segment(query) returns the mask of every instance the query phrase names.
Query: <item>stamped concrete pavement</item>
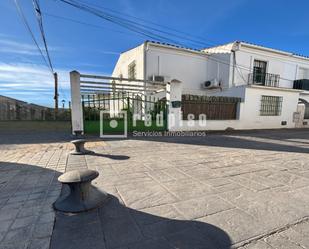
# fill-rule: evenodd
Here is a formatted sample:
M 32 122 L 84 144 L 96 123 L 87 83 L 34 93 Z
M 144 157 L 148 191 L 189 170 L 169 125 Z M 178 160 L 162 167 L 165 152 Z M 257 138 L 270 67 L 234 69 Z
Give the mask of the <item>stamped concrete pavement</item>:
M 58 176 L 65 171 L 69 153 L 73 146 L 67 142 L 70 138 L 69 133 L 57 132 L 19 131 L 9 132 L 2 130 L 0 132 L 0 249 L 46 249 L 50 248 L 50 241 L 53 230 L 55 217 L 55 213 L 52 207 L 53 202 L 58 198 L 61 190 L 61 186 L 57 180 Z M 96 147 L 96 142 L 91 144 Z
M 20 135 L 17 142 L 1 134 L 0 150 L 0 248 L 26 249 L 57 248 L 107 248 L 225 248 L 259 249 L 268 248 L 309 248 L 309 168 L 308 157 L 309 133 L 305 130 L 282 130 L 280 131 L 238 132 L 227 134 L 212 134 L 206 137 L 132 138 L 125 140 L 93 143 L 88 144 L 97 154 L 84 156 L 72 156 L 67 153 L 72 147 L 62 138 L 56 139 L 57 134 L 50 135 L 38 134 L 33 136 L 27 135 L 25 145 Z M 75 215 L 55 213 L 52 208 L 52 204 L 59 195 L 62 188 L 57 181 L 58 175 L 65 171 L 84 168 L 97 169 L 101 176 L 93 182 L 97 188 L 106 190 L 110 195 L 109 201 L 99 209 L 89 212 Z
M 100 171 L 100 177 L 93 183 L 100 189 L 106 190 L 111 196 L 109 201 L 98 210 L 76 215 L 57 214 L 51 245 L 51 249 L 72 248 L 102 248 L 111 249 L 116 248 L 235 248 L 251 249 L 276 248 L 309 248 L 309 160 L 309 132 L 305 130 L 283 130 L 277 131 L 242 132 L 227 134 L 213 134 L 206 137 L 132 138 L 127 140 L 111 141 L 106 145 L 93 148 L 97 154 L 77 157 L 68 156 L 67 169 L 84 168 L 94 169 Z

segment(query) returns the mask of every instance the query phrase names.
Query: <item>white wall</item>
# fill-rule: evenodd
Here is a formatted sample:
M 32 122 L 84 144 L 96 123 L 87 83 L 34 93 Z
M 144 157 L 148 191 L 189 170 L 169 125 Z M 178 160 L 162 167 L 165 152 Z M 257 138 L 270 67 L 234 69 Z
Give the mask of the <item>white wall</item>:
M 112 77 L 119 77 L 122 75 L 123 78 L 128 78 L 128 65 L 135 61 L 136 65 L 136 79 L 143 79 L 144 77 L 144 44 L 141 45 L 121 54 L 116 64 L 112 74 Z M 127 102 L 122 99 L 119 102 L 117 98 L 117 100 L 110 100 L 110 111 L 116 115 L 118 115 L 118 112 L 127 106 Z M 121 86 L 118 84 L 125 84 L 144 85 L 144 83 L 143 82 L 123 81 L 117 81 L 118 87 Z M 126 88 L 128 88 L 127 85 Z
M 298 70 L 298 79 L 309 79 L 309 68 L 301 67 L 299 67 Z
M 248 79 L 249 73 L 253 71 L 253 63 L 255 59 L 262 60 L 267 62 L 267 72 L 273 74 L 279 74 L 281 78 L 279 84 L 280 87 L 293 88 L 293 80 L 309 77 L 309 61 L 307 60 L 273 52 L 247 47 L 243 45 L 235 52 L 236 56 L 236 63 L 238 66 L 233 69 L 233 53 L 216 53 L 209 55 L 204 55 L 198 52 L 162 46 L 157 44 L 147 43 L 146 48 L 146 79 L 153 75 L 160 75 L 165 76 L 167 81 L 173 78 L 180 80 L 184 83 L 183 89 L 184 93 L 204 95 L 212 95 L 212 91 L 201 90 L 201 83 L 215 78 L 221 81 L 223 89 L 234 86 L 245 85 L 248 83 Z M 135 60 L 136 62 L 137 78 L 144 79 L 144 56 L 143 52 L 145 43 L 141 45 L 121 54 L 113 72 L 112 76 L 118 77 L 122 74 L 125 79 L 128 75 L 128 65 Z M 234 72 L 234 85 L 233 82 L 233 70 Z
M 297 106 L 299 95 L 299 91 L 286 91 L 279 88 L 255 87 L 244 87 L 247 83 L 248 79 L 249 69 L 252 73 L 254 59 L 264 60 L 268 62 L 267 73 L 278 74 L 283 78 L 291 79 L 291 81 L 280 79 L 280 87 L 292 88 L 293 84 L 292 80 L 300 78 L 299 68 L 309 68 L 309 61 L 299 58 L 290 57 L 272 52 L 264 51 L 259 50 L 242 46 L 240 50 L 236 51 L 236 62 L 240 67 L 235 69 L 234 84 L 232 84 L 232 53 L 212 54 L 209 59 L 201 53 L 148 43 L 145 49 L 145 53 L 146 61 L 144 61 L 144 44 L 121 55 L 113 72 L 113 76 L 117 77 L 121 74 L 127 78 L 128 65 L 135 60 L 137 67 L 137 78 L 144 79 L 144 62 L 145 64 L 145 76 L 147 80 L 153 75 L 158 75 L 165 76 L 166 82 L 176 78 L 182 82 L 182 94 L 229 96 L 239 97 L 244 100 L 239 111 L 240 120 L 220 121 L 208 121 L 209 129 L 223 129 L 230 127 L 237 129 L 285 128 L 292 128 L 296 126 L 293 120 L 293 113 L 297 110 Z M 260 103 L 262 95 L 279 96 L 283 96 L 282 113 L 280 116 L 260 116 Z M 212 91 L 202 89 L 201 84 L 206 81 L 218 78 L 223 82 L 222 90 L 217 89 Z M 288 125 L 282 126 L 281 121 L 286 121 Z M 185 126 L 183 129 L 192 129 Z M 243 69 L 242 67 L 247 68 L 248 70 Z
M 278 90 L 268 89 L 264 87 L 245 87 L 245 102 L 240 103 L 239 110 L 239 120 L 207 120 L 206 130 L 224 130 L 228 128 L 239 129 L 265 129 L 288 128 L 295 128 L 295 124 L 293 120 L 293 115 L 295 111 L 296 113 L 299 95 L 299 91 L 293 91 Z M 283 96 L 282 108 L 281 116 L 260 116 L 261 97 L 262 95 L 275 96 Z M 188 121 L 183 121 L 183 126 L 179 129 L 184 131 L 189 130 L 205 130 L 205 128 L 199 126 L 198 121 L 195 122 L 195 125 L 190 127 Z M 286 120 L 287 124 L 283 126 L 281 122 Z
M 221 96 L 232 97 L 236 97 L 244 99 L 245 97 L 245 93 L 246 87 L 245 85 L 241 85 L 241 86 L 232 87 L 227 89 L 223 89 L 222 91 L 217 91 L 210 94 L 210 95 L 215 96 Z
M 144 48 L 144 44 L 143 43 L 142 45 L 127 51 L 121 54 L 116 64 L 112 74 L 113 77 L 120 77 L 121 74 L 124 78 L 128 78 L 128 65 L 134 61 L 136 62 L 136 78 L 139 79 L 143 79 L 144 77 L 144 57 L 143 52 Z
M 239 66 L 237 70 L 235 70 L 235 85 L 241 85 L 247 83 L 249 73 L 253 71 L 253 63 L 255 59 L 265 61 L 267 62 L 267 73 L 275 74 L 279 74 L 280 76 L 279 86 L 286 88 L 293 88 L 293 81 L 296 79 L 302 79 L 301 73 L 299 68 L 309 68 L 309 61 L 300 58 L 296 58 L 289 56 L 266 51 L 262 51 L 258 49 L 254 49 L 245 47 L 241 47 L 241 49 L 236 52 L 236 62 Z
M 160 75 L 165 77 L 167 81 L 174 79 L 180 80 L 183 84 L 183 91 L 186 92 L 200 92 L 202 83 L 210 79 L 207 76 L 207 59 L 205 55 L 183 51 L 178 50 L 170 48 L 159 47 L 149 44 L 148 48 L 146 51 L 146 75 L 147 79 L 153 75 Z
M 246 90 L 244 107 L 241 114 L 242 127 L 249 127 L 253 129 L 258 128 L 291 128 L 295 127 L 295 123 L 293 121 L 293 113 L 297 110 L 297 106 L 299 97 L 299 92 L 295 91 L 274 90 L 262 87 L 255 88 L 247 87 Z M 283 96 L 281 116 L 260 116 L 261 97 L 262 95 L 273 96 Z M 286 121 L 287 125 L 283 126 L 281 125 L 281 121 Z
M 232 77 L 233 76 L 229 73 L 232 69 L 230 61 L 231 59 L 231 54 L 229 53 L 225 53 L 221 54 L 212 54 L 212 55 L 208 57 L 207 74 L 207 78 L 211 80 L 212 79 L 216 78 L 217 80 L 221 82 L 222 89 L 223 88 L 228 88 L 230 85 L 230 77 Z

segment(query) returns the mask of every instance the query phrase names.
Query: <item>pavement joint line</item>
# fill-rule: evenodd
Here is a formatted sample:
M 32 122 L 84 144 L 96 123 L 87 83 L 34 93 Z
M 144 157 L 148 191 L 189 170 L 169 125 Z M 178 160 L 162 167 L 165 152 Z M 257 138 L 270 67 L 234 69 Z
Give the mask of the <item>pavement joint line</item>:
M 285 172 L 290 175 L 293 176 L 299 177 L 303 179 L 309 180 L 308 178 L 301 175 L 299 175 L 289 172 L 289 169 L 288 169 L 281 167 L 283 169 L 281 171 Z M 280 167 L 279 165 L 278 167 Z M 289 186 L 288 184 L 287 186 Z
M 242 166 L 244 164 L 242 163 L 235 163 L 237 164 L 233 164 L 220 167 L 212 168 L 215 169 L 221 169 L 234 167 L 238 166 Z M 252 165 L 262 162 L 274 161 L 273 159 L 269 159 L 267 160 L 263 160 L 254 162 L 246 163 L 248 165 Z M 205 162 L 196 163 L 198 164 L 196 165 L 202 164 L 209 163 L 209 161 Z M 214 162 L 218 162 L 220 161 L 216 161 Z
M 240 209 L 234 205 L 233 205 L 234 207 L 222 210 L 208 214 L 196 217 L 195 216 L 192 220 L 196 220 L 197 222 L 197 220 L 202 218 L 207 217 L 218 214 L 219 213 L 220 213 L 233 210 L 238 209 Z M 189 220 L 190 220 L 192 219 L 190 219 L 184 214 L 180 211 L 179 210 L 175 205 L 177 203 L 172 203 L 171 205 L 181 214 L 186 218 Z M 223 198 L 221 198 L 218 196 L 221 200 Z
M 173 193 L 165 186 L 161 182 L 157 180 L 153 177 L 147 172 L 146 171 L 146 175 L 147 175 L 160 185 L 162 187 L 166 190 L 169 192 L 167 193 L 169 193 L 173 196 L 178 200 L 180 201 L 179 197 L 178 197 Z
M 29 246 L 30 245 L 33 238 L 33 235 L 37 224 L 40 218 L 40 215 L 42 215 L 43 210 L 40 208 L 38 215 L 36 215 L 34 220 L 30 226 L 30 233 L 31 235 L 27 238 L 24 246 L 25 248 Z M 45 201 L 49 192 L 49 191 L 51 187 L 51 183 L 52 183 L 55 176 L 55 174 L 50 180 L 48 184 L 48 187 L 46 192 L 45 193 L 43 198 L 41 198 Z M 3 238 L 7 235 L 14 223 L 15 222 L 12 222 L 7 230 L 4 235 Z M 23 203 L 19 211 L 22 209 L 25 204 L 26 203 Z M 55 218 L 54 216 L 53 225 L 53 229 L 54 227 L 55 222 Z M 52 152 L 54 153 L 50 156 L 49 162 L 52 156 L 56 152 Z M 34 157 L 33 155 L 30 160 Z M 20 161 L 19 159 L 18 162 Z M 46 168 L 45 166 L 44 168 Z M 42 155 L 43 157 L 43 154 Z
M 217 196 L 222 200 L 225 201 L 233 206 L 234 206 L 236 205 L 226 199 L 222 198 L 218 193 L 215 193 L 212 195 Z M 254 219 L 256 218 L 253 216 L 245 210 L 242 208 L 236 206 L 236 208 L 240 209 L 242 211 Z M 194 177 L 191 177 L 202 184 L 206 185 L 205 184 L 205 183 Z M 215 190 L 215 188 L 213 186 L 209 185 L 211 188 Z
M 126 207 L 128 207 L 128 205 L 125 201 L 125 200 L 118 189 L 117 186 L 115 186 L 116 192 L 119 196 L 121 200 Z
M 304 222 L 309 221 L 309 216 L 305 216 L 299 219 L 294 222 L 285 225 L 285 226 L 278 228 L 272 230 L 250 238 L 239 242 L 232 245 L 231 248 L 237 248 L 245 246 L 253 242 L 255 242 L 261 239 L 263 239 L 275 234 L 286 230 L 296 225 L 300 224 Z
M 232 182 L 237 184 L 241 186 L 246 189 L 256 192 L 259 192 L 259 190 L 253 189 L 246 186 L 232 179 L 230 179 Z M 266 187 L 266 189 L 270 189 L 271 187 L 268 186 L 257 182 L 253 180 L 251 180 L 251 181 L 256 183 L 264 187 Z M 241 179 L 247 179 L 245 178 L 244 177 L 240 175 L 239 177 L 243 178 Z

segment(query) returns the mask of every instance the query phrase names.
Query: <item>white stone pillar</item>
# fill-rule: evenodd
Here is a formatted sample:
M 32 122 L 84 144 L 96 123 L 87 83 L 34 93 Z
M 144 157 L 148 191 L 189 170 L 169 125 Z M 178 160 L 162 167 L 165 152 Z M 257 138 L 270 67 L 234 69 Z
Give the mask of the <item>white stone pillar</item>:
M 175 106 L 176 103 L 176 105 L 180 103 L 181 103 L 182 97 L 182 84 L 179 80 L 173 79 L 167 86 L 167 97 L 166 95 L 169 110 L 168 111 L 168 130 L 171 131 L 178 131 L 182 130 L 181 127 L 182 120 L 181 105 Z
M 82 131 L 82 133 L 84 133 L 83 120 L 83 112 L 81 99 L 80 84 L 80 76 L 79 72 L 75 71 L 71 71 L 70 74 L 71 95 L 71 116 L 72 128 L 72 132 L 74 135 L 74 131 Z

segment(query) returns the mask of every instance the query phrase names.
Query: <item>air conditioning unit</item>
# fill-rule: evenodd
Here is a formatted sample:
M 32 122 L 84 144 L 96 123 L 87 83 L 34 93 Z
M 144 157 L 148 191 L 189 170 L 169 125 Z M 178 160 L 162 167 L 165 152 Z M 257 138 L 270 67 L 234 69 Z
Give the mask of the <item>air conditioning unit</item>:
M 203 82 L 201 85 L 201 86 L 203 89 L 207 89 L 219 87 L 219 83 L 217 79 L 215 77 L 215 79 Z
M 156 75 L 152 75 L 150 78 L 151 81 L 158 82 L 164 82 L 165 80 L 164 76 Z

